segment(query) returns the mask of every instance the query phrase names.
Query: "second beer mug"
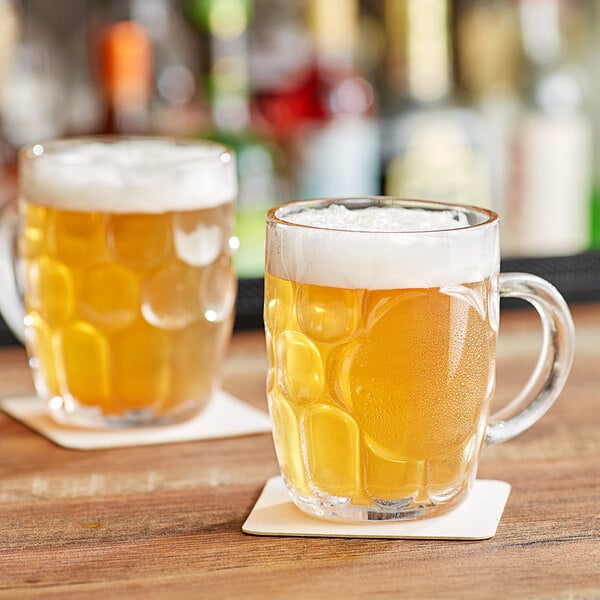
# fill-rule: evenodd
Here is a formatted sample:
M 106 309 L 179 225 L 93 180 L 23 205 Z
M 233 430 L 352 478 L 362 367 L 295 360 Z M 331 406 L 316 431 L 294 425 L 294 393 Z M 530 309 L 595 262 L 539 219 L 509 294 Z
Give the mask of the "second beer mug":
M 56 141 L 24 149 L 20 155 L 19 248 L 25 300 L 25 338 L 38 396 L 47 401 L 52 415 L 62 421 L 94 426 L 109 426 L 173 421 L 193 415 L 203 409 L 218 382 L 224 351 L 232 326 L 236 283 L 231 264 L 230 243 L 236 182 L 234 159 L 228 148 L 208 142 L 187 142 L 157 138 L 85 138 Z M 18 297 L 8 298 L 7 280 L 2 301 L 3 314 L 17 335 L 23 332 Z M 3 242 L 10 235 L 9 224 L 2 223 Z
M 492 212 L 471 207 L 387 198 L 357 198 L 295 202 L 270 210 L 267 220 L 267 256 L 265 282 L 265 318 L 269 361 L 268 394 L 279 466 L 294 502 L 302 509 L 317 516 L 355 520 L 420 518 L 448 509 L 462 499 L 475 479 L 479 454 L 483 446 L 507 440 L 527 429 L 544 414 L 563 388 L 573 357 L 573 326 L 567 304 L 548 282 L 528 274 L 499 274 L 498 217 Z M 540 314 L 544 332 L 543 351 L 530 381 L 518 398 L 497 414 L 489 415 L 494 389 L 500 296 L 516 296 L 531 302 Z

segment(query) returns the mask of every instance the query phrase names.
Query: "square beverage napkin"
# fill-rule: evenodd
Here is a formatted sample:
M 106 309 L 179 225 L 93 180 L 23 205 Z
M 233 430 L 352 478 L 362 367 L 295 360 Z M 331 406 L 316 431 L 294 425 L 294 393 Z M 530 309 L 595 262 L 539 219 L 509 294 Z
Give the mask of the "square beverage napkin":
M 287 490 L 281 476 L 269 479 L 250 514 L 242 527 L 242 531 L 249 534 L 273 536 L 337 537 L 360 538 L 474 540 L 488 539 L 494 536 L 509 495 L 511 487 L 507 482 L 495 480 L 477 480 L 466 499 L 451 511 L 441 515 L 420 520 L 404 521 L 384 521 L 349 523 L 321 519 L 306 514 L 293 504 L 289 498 Z
M 52 420 L 48 414 L 45 403 L 34 396 L 6 398 L 0 401 L 0 408 L 9 415 L 61 446 L 72 449 L 87 450 L 158 444 L 239 436 L 272 431 L 269 415 L 221 390 L 216 393 L 202 413 L 187 421 L 170 425 L 119 428 L 111 429 L 91 429 L 59 424 Z

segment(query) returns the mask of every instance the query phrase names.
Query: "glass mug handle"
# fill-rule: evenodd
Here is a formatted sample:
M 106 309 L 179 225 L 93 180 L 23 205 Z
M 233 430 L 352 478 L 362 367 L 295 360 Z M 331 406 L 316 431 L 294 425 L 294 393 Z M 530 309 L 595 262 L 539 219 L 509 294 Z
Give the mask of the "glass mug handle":
M 558 397 L 565 383 L 573 361 L 574 349 L 574 324 L 567 304 L 556 288 L 542 278 L 526 273 L 500 273 L 498 282 L 500 298 L 520 298 L 532 304 L 540 316 L 543 334 L 542 347 L 536 366 L 527 383 L 518 395 L 504 407 L 491 415 L 484 442 L 485 446 L 503 442 L 511 439 L 525 431 L 542 417 Z
M 15 249 L 18 220 L 17 211 L 13 205 L 9 204 L 0 215 L 0 313 L 13 334 L 20 342 L 24 344 L 24 309 L 23 302 L 18 290 L 15 257 Z

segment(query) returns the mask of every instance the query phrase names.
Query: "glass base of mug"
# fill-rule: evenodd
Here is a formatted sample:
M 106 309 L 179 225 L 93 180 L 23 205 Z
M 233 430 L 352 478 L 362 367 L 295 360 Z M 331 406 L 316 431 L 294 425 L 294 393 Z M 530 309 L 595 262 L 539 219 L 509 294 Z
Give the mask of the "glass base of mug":
M 125 410 L 118 414 L 106 414 L 98 407 L 92 407 L 78 402 L 71 397 L 54 396 L 46 401 L 51 418 L 60 424 L 95 429 L 110 429 L 134 427 L 171 425 L 191 419 L 203 411 L 208 402 L 195 400 L 184 403 L 169 413 L 158 413 L 153 408 Z
M 287 485 L 290 497 L 293 503 L 304 512 L 320 518 L 339 521 L 354 522 L 385 521 L 400 521 L 421 519 L 440 515 L 459 505 L 466 497 L 468 489 L 464 488 L 451 498 L 442 503 L 430 502 L 415 502 L 413 497 L 390 500 L 381 500 L 369 505 L 352 504 L 347 498 L 325 497 L 307 497 L 300 494 L 292 486 Z

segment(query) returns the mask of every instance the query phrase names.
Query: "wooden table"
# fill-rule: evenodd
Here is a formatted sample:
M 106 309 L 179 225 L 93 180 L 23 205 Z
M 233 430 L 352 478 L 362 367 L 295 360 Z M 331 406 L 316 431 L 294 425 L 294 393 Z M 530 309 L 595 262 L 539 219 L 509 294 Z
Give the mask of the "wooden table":
M 327 598 L 332 594 L 343 597 L 394 598 L 494 598 L 599 599 L 600 590 L 600 305 L 579 305 L 573 309 L 578 334 L 576 359 L 568 385 L 559 401 L 533 429 L 514 440 L 484 451 L 479 476 L 510 481 L 513 490 L 495 538 L 485 541 L 473 542 L 253 537 L 241 533 L 241 526 L 268 478 L 278 473 L 270 434 L 233 439 L 87 452 L 64 450 L 0 413 L 0 598 L 100 597 L 105 598 Z M 520 310 L 503 312 L 499 353 L 498 403 L 506 400 L 524 382 L 534 362 L 539 342 L 535 313 Z M 261 331 L 235 334 L 226 366 L 225 389 L 251 404 L 267 410 L 264 390 L 265 356 Z M 4 396 L 33 392 L 24 352 L 16 348 L 0 349 L 0 394 Z

